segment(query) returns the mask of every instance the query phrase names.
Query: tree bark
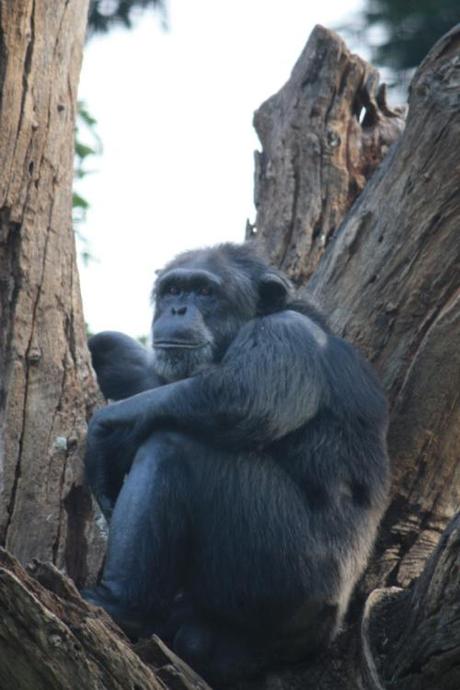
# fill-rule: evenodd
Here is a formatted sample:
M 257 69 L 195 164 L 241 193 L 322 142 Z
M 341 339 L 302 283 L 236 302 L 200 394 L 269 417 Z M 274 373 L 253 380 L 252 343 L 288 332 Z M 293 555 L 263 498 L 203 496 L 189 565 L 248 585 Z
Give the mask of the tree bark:
M 123 634 L 104 611 L 88 605 L 80 596 L 74 585 L 53 566 L 34 561 L 30 565 L 28 574 L 15 559 L 0 548 L 0 604 L 2 612 L 0 627 L 0 687 L 5 690 L 16 687 L 20 690 L 114 690 L 162 690 L 165 686 L 179 690 L 210 690 L 205 682 L 171 652 L 156 637 L 141 644 L 135 652 Z
M 382 533 L 378 562 L 373 564 L 372 573 L 376 587 L 385 583 L 407 585 L 419 574 L 425 560 L 460 503 L 460 410 L 458 392 L 460 376 L 460 280 L 458 226 L 460 215 L 460 176 L 457 153 L 460 118 L 458 109 L 459 29 L 453 30 L 435 46 L 417 72 L 411 85 L 408 122 L 401 137 L 401 118 L 385 108 L 371 122 L 359 124 L 355 103 L 365 83 L 377 90 L 377 78 L 363 61 L 349 54 L 338 37 L 319 26 L 314 31 L 286 86 L 262 106 L 255 119 L 262 134 L 264 171 L 258 209 L 254 237 L 280 266 L 290 269 L 294 279 L 317 268 L 306 289 L 325 309 L 334 330 L 359 346 L 379 370 L 391 403 L 390 453 L 393 463 L 393 498 Z M 345 217 L 344 186 L 336 180 L 353 181 L 352 157 L 339 148 L 356 149 L 357 128 L 361 129 L 361 137 L 381 141 L 380 128 L 398 140 L 332 238 L 327 230 L 324 250 L 319 251 L 312 234 L 312 210 L 325 204 Z M 331 158 L 327 144 L 330 128 L 341 132 L 335 160 Z M 295 258 L 290 265 L 284 250 L 287 241 L 290 247 L 303 247 L 300 265 Z M 272 218 L 283 209 L 290 209 L 281 236 Z M 288 163 L 292 150 L 302 151 L 301 163 L 293 173 Z M 303 190 L 300 201 L 293 205 L 291 176 L 298 177 L 297 186 Z M 331 184 L 304 186 L 302 178 L 319 179 L 318 169 Z M 318 150 L 302 146 L 313 130 Z M 363 156 L 362 169 L 369 153 L 358 144 L 358 150 Z M 320 70 L 318 84 L 309 77 Z M 340 113 L 340 124 L 334 121 L 334 112 Z M 351 142 L 342 135 L 353 131 Z M 267 237 L 279 252 L 274 254 Z
M 460 171 L 457 154 L 460 129 L 459 97 L 460 27 L 456 27 L 435 46 L 417 71 L 410 88 L 409 113 L 404 132 L 353 208 L 309 285 L 314 296 L 326 305 L 333 327 L 363 349 L 380 373 L 391 403 L 391 419 L 389 443 L 393 474 L 392 500 L 381 531 L 382 537 L 373 571 L 378 584 L 388 583 L 407 586 L 419 573 L 448 521 L 460 506 L 460 416 L 459 393 L 460 369 L 460 252 L 458 229 L 460 217 Z
M 435 551 L 429 560 L 423 573 L 411 591 L 395 587 L 374 590 L 368 599 L 362 626 L 363 647 L 367 653 L 367 667 L 371 671 L 377 688 L 396 687 L 400 690 L 457 690 L 460 686 L 460 614 L 459 591 L 460 553 L 460 513 L 450 524 L 443 534 Z
M 87 352 L 71 218 L 71 201 L 76 95 L 86 23 L 87 0 L 7 0 L 0 4 L 0 455 L 0 541 L 25 563 L 35 557 L 51 561 L 81 583 L 100 563 L 101 546 L 89 495 L 82 482 L 81 450 L 85 434 L 87 407 L 94 402 L 96 391 Z
M 359 346 L 379 370 L 392 406 L 389 442 L 393 471 L 392 500 L 383 523 L 374 557 L 360 586 L 359 596 L 366 596 L 373 588 L 388 585 L 407 587 L 422 571 L 427 557 L 459 505 L 460 480 L 460 408 L 459 401 L 460 361 L 460 246 L 458 242 L 460 170 L 456 154 L 460 130 L 460 25 L 437 43 L 418 70 L 411 85 L 407 127 L 371 179 L 327 247 L 319 264 L 314 245 L 304 263 L 318 266 L 305 291 L 325 307 L 334 330 Z M 442 690 L 459 687 L 460 643 L 458 606 L 452 611 L 449 604 L 460 597 L 460 579 L 455 564 L 444 573 L 430 564 L 419 581 L 428 590 L 437 592 L 436 625 L 450 632 L 430 640 L 434 603 L 423 600 L 419 583 L 402 615 L 392 614 L 392 624 L 383 638 L 385 617 L 371 627 L 374 637 L 387 640 L 386 648 L 379 647 L 384 682 L 364 652 L 373 643 L 363 644 L 358 621 L 359 595 L 348 628 L 329 653 L 301 674 L 281 676 L 282 688 L 295 687 L 300 678 L 304 689 L 373 687 L 422 688 Z M 303 232 L 309 233 L 308 215 L 313 204 L 304 204 L 304 217 L 296 204 L 297 234 L 288 236 L 291 245 L 301 245 Z M 452 560 L 458 541 L 449 535 L 458 533 L 458 519 L 444 536 Z M 393 662 L 393 650 L 403 639 L 408 662 Z M 269 184 L 281 191 L 287 172 L 280 166 L 280 181 L 275 177 Z M 407 624 L 409 609 L 417 605 L 418 617 Z M 336 206 L 334 187 L 330 187 L 328 204 Z M 371 595 L 365 610 L 372 608 L 376 595 Z M 417 645 L 409 647 L 416 628 Z M 263 220 L 271 210 L 259 212 Z M 449 597 L 439 596 L 449 587 Z M 266 245 L 264 228 L 260 241 Z M 400 606 L 404 593 L 397 597 Z
M 256 235 L 270 261 L 287 272 L 296 285 L 303 285 L 313 272 L 347 211 L 403 128 L 404 108 L 390 109 L 387 104 L 385 86 L 379 86 L 378 71 L 356 55 L 351 54 L 339 36 L 318 25 L 314 30 L 295 66 L 290 79 L 278 93 L 267 100 L 255 114 L 254 123 L 263 151 L 255 153 L 255 175 Z M 249 227 L 248 237 L 255 236 L 254 228 Z
M 347 627 L 328 651 L 307 665 L 276 670 L 263 679 L 239 684 L 240 690 L 379 690 L 390 686 L 399 690 L 456 690 L 460 685 L 460 642 L 459 571 L 460 516 L 439 537 L 458 506 L 460 447 L 458 385 L 460 378 L 460 246 L 456 238 L 460 215 L 458 144 L 460 129 L 460 26 L 441 40 L 420 67 L 412 83 L 407 124 L 402 136 L 402 110 L 389 110 L 375 70 L 349 52 L 335 34 L 317 26 L 287 85 L 264 105 L 254 119 L 264 148 L 257 156 L 256 185 L 257 221 L 249 233 L 259 241 L 273 262 L 288 271 L 296 284 L 310 293 L 327 308 L 333 328 L 363 349 L 379 370 L 391 403 L 390 447 L 394 478 L 392 499 L 371 564 L 352 603 Z M 1 435 L 4 466 L 0 520 L 6 545 L 24 562 L 35 556 L 50 560 L 79 582 L 97 569 L 96 540 L 90 500 L 82 484 L 80 449 L 87 408 L 96 398 L 86 350 L 70 221 L 70 206 L 74 97 L 83 38 L 85 2 L 65 3 L 23 0 L 0 5 L 0 280 Z M 0 558 L 0 687 L 24 690 L 47 688 L 205 689 L 207 685 L 155 638 L 133 647 L 106 615 L 83 602 L 73 584 L 53 566 L 34 562 L 27 573 L 17 560 L 2 550 Z M 440 542 L 427 564 L 427 554 Z

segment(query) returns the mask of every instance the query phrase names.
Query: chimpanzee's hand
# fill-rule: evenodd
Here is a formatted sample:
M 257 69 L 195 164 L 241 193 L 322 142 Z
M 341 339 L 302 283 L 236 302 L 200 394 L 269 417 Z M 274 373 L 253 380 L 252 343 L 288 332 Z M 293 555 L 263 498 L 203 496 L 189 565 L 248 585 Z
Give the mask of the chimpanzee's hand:
M 164 405 L 164 397 L 163 388 L 157 388 L 136 395 L 121 401 L 112 403 L 97 411 L 90 420 L 87 436 L 85 460 L 86 476 L 93 493 L 105 517 L 109 520 L 125 476 L 129 471 L 134 457 L 139 447 L 159 423 L 161 410 Z
M 156 389 L 144 392 L 123 400 L 111 403 L 94 414 L 90 422 L 88 433 L 99 439 L 108 439 L 117 430 L 123 429 L 131 434 L 131 439 L 141 443 L 152 429 L 156 416 L 161 407 L 163 392 L 161 388 Z
M 129 417 L 124 410 L 116 410 L 124 403 L 114 403 L 96 412 L 90 421 L 87 434 L 85 460 L 86 476 L 95 497 L 105 517 L 109 522 L 124 477 L 129 471 L 131 463 L 136 451 L 140 444 L 135 424 L 128 422 Z

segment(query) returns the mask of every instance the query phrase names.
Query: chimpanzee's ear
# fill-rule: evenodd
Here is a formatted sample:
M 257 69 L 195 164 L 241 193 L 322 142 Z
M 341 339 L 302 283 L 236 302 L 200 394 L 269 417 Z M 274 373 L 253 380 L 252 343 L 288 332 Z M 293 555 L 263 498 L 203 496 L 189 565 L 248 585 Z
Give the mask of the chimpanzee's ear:
M 276 270 L 268 269 L 261 277 L 259 281 L 259 310 L 263 313 L 269 313 L 283 308 L 292 295 L 292 284 L 283 274 L 279 273 Z

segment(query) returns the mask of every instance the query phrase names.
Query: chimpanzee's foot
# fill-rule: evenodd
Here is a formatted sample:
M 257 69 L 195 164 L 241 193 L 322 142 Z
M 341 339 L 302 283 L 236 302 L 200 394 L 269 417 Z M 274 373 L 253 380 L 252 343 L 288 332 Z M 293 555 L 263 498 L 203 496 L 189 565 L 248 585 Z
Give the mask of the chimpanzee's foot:
M 269 666 L 268 653 L 263 644 L 259 644 L 245 635 L 227 630 L 198 620 L 184 623 L 178 631 L 174 639 L 172 649 L 214 687 L 223 687 L 236 682 L 244 678 L 250 678 L 263 674 Z
M 191 598 L 188 594 L 181 590 L 175 596 L 169 611 L 161 622 L 157 616 L 147 619 L 142 633 L 142 637 L 149 637 L 154 634 L 159 636 L 168 646 L 172 648 L 174 638 L 183 624 L 195 619 L 195 607 Z
M 90 604 L 103 608 L 131 640 L 137 640 L 142 634 L 144 629 L 145 623 L 143 615 L 139 612 L 122 604 L 110 591 L 105 585 L 99 585 L 92 589 L 85 589 L 80 592 L 81 596 Z

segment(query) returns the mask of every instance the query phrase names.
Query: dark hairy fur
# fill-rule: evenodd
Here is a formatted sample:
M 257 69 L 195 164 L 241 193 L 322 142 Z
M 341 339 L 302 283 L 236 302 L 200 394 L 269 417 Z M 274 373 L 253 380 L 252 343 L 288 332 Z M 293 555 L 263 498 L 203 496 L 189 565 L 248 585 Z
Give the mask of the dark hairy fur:
M 386 450 L 387 408 L 383 392 L 371 367 L 351 345 L 331 333 L 322 315 L 306 301 L 294 299 L 288 279 L 263 261 L 250 246 L 225 244 L 180 255 L 159 273 L 154 290 L 153 349 L 146 349 L 120 332 L 99 333 L 89 341 L 94 364 L 104 396 L 119 401 L 96 413 L 89 426 L 85 467 L 89 483 L 110 524 L 107 559 L 100 585 L 85 596 L 103 607 L 134 637 L 155 631 L 206 678 L 219 685 L 263 671 L 270 664 L 305 658 L 330 641 L 339 630 L 354 586 L 366 564 L 387 499 L 388 463 Z

